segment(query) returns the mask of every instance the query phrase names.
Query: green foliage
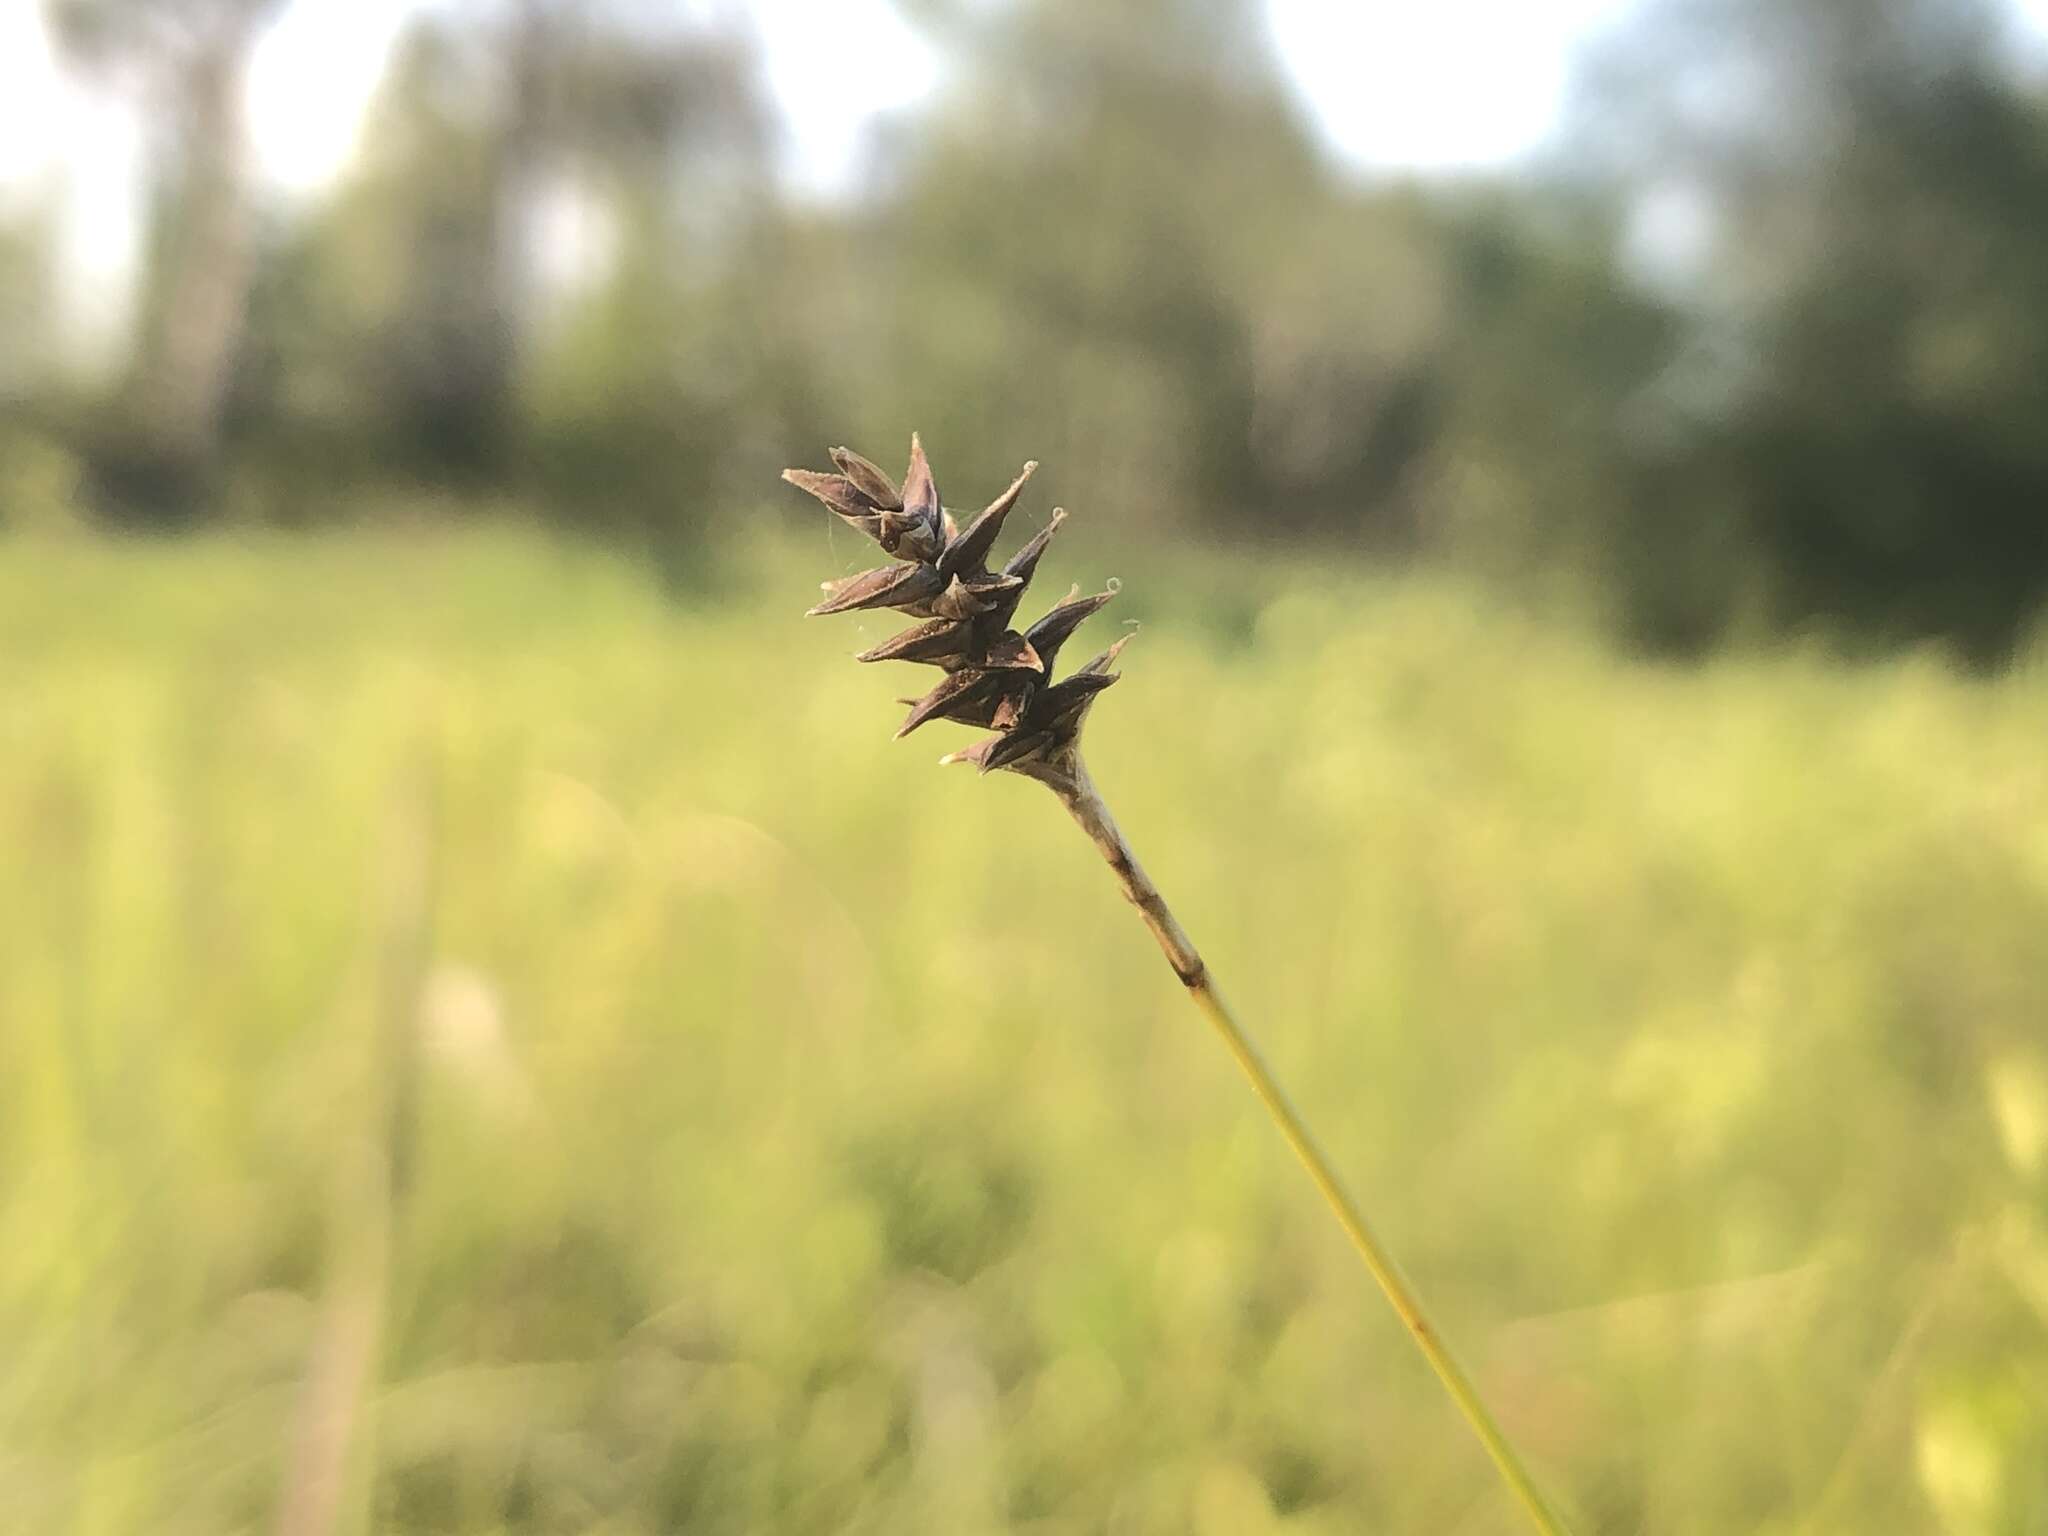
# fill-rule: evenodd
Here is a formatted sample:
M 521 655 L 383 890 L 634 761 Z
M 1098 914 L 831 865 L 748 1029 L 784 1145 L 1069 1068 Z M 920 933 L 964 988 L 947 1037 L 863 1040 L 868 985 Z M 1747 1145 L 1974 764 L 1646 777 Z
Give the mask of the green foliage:
M 82 530 L 86 522 L 81 491 L 84 470 L 77 460 L 54 437 L 16 425 L 0 425 L 0 528 L 11 534 L 68 534 Z
M 132 325 L 117 380 L 78 429 L 78 447 L 88 462 L 91 496 L 103 514 L 118 520 L 175 527 L 204 514 L 217 493 L 221 420 L 248 307 L 250 255 L 245 214 L 243 88 L 249 56 L 280 0 L 44 0 L 45 17 L 65 62 L 102 88 L 123 92 L 138 110 L 150 147 L 145 222 Z
M 441 804 L 416 1184 L 401 1224 L 366 1512 L 391 1532 L 1513 1530 L 1482 1460 L 1087 848 L 1035 785 L 937 769 L 933 749 L 886 741 L 899 678 L 843 665 L 847 639 L 795 621 L 830 535 L 750 545 L 725 596 L 684 607 L 616 560 L 506 532 L 0 545 L 0 926 L 0 1508 L 38 1533 L 267 1527 L 330 1275 L 337 1179 L 370 1129 L 385 835 L 424 736 Z M 2048 813 L 2039 758 L 2042 665 L 1972 682 L 1929 652 L 1852 670 L 1805 652 L 1656 669 L 1497 611 L 1470 588 L 1281 562 L 1188 560 L 1128 588 L 1227 594 L 1229 611 L 1161 600 L 1090 732 L 1093 764 L 1143 854 L 1548 1481 L 1589 1530 L 2027 1532 L 2048 1497 L 2048 950 Z M 1056 546 L 1050 581 L 1097 574 Z
M 2040 433 L 2048 392 L 2048 97 L 2017 72 L 1989 6 L 1952 0 L 1800 0 L 1666 0 L 1626 35 L 1611 93 L 1593 131 L 1634 155 L 1616 177 L 1631 195 L 1686 187 L 1707 212 L 1711 233 L 1690 286 L 1697 350 L 1720 361 L 1693 369 L 1695 402 L 1671 419 L 1637 471 L 1637 507 L 1617 543 L 1633 551 L 1618 590 L 1643 631 L 1699 641 L 1749 617 L 1783 632 L 1823 624 L 1880 646 L 1942 637 L 1977 666 L 2002 665 L 2022 644 L 2048 590 L 2048 440 Z
M 276 234 L 257 286 L 236 418 L 244 459 L 274 520 L 293 522 L 363 501 L 362 490 L 409 483 L 481 494 L 516 492 L 577 532 L 654 553 L 679 570 L 704 561 L 709 508 L 724 494 L 738 449 L 773 423 L 754 425 L 768 393 L 743 263 L 755 249 L 765 182 L 757 173 L 766 131 L 751 60 L 716 35 L 637 27 L 621 13 L 541 6 L 483 25 L 420 20 L 403 39 L 358 161 L 330 201 Z
M 299 520 L 306 504 L 365 483 L 416 478 L 472 487 L 501 483 L 510 466 L 512 340 L 506 313 L 509 254 L 503 245 L 502 128 L 479 106 L 477 76 L 489 66 L 478 44 L 423 24 L 406 37 L 381 97 L 359 165 L 331 201 L 275 243 L 252 296 L 252 335 L 238 397 L 240 434 L 270 466 L 281 520 Z
M 0 204 L 0 335 L 7 337 L 7 346 L 0 350 L 0 407 L 12 407 L 48 379 L 55 353 L 51 314 L 56 292 L 50 252 L 55 212 L 47 196 L 19 209 Z
M 742 503 L 805 443 L 931 436 L 969 482 L 992 483 L 1032 454 L 1053 497 L 1110 509 L 1126 531 L 1440 561 L 1513 591 L 1591 599 L 1626 644 L 1668 656 L 1823 629 L 1871 652 L 1937 639 L 1980 668 L 2010 661 L 2048 596 L 2048 437 L 2048 115 L 1982 0 L 1659 0 L 1626 25 L 1575 94 L 1585 125 L 1552 161 L 1448 185 L 1360 179 L 1332 163 L 1273 56 L 1253 0 L 927 0 L 911 10 L 946 66 L 932 101 L 886 119 L 847 200 L 805 202 L 781 186 L 762 62 L 736 33 L 617 0 L 490 7 L 416 17 L 397 49 L 357 161 L 325 197 L 271 214 L 248 273 L 234 82 L 269 0 L 49 0 L 74 58 L 153 78 L 154 128 L 166 144 L 123 379 L 68 424 L 103 508 L 160 525 L 210 509 L 284 526 L 326 520 L 394 488 L 538 507 L 564 528 L 658 560 L 682 590 L 706 568 L 720 508 Z M 0 387 L 34 399 L 48 369 L 15 364 Z M 0 308 L 32 316 L 21 286 L 0 269 Z

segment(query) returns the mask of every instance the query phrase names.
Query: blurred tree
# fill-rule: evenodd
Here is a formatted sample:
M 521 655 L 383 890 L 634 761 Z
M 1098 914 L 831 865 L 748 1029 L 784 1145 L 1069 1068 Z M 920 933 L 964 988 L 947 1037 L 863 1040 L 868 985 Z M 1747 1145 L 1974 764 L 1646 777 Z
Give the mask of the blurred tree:
M 76 521 L 77 464 L 57 430 L 63 409 L 64 378 L 58 366 L 58 350 L 53 199 L 46 194 L 25 199 L 26 206 L 0 219 L 0 530 L 70 528 Z
M 762 352 L 750 320 L 768 286 L 756 252 L 772 226 L 771 123 L 752 50 L 732 34 L 650 26 L 627 12 L 608 23 L 597 17 L 550 55 L 551 136 L 541 223 L 529 233 L 529 248 L 543 252 L 569 228 L 579 231 L 557 269 L 525 385 L 530 433 L 529 482 L 559 517 L 644 549 L 675 573 L 697 557 L 711 509 L 735 491 L 734 468 L 747 440 L 767 424 L 756 422 Z M 776 448 L 763 443 L 754 483 L 768 479 Z
M 288 520 L 321 511 L 326 498 L 372 482 L 420 477 L 485 489 L 503 471 L 509 415 L 511 329 L 504 305 L 491 118 L 493 82 L 468 39 L 424 21 L 405 34 L 367 122 L 361 156 L 340 186 L 304 219 L 276 229 L 261 263 L 251 304 L 250 340 L 234 390 L 231 429 L 239 448 L 265 470 L 261 497 Z
M 1489 188 L 1468 193 L 1451 208 L 1447 258 L 1453 271 L 1450 332 L 1438 369 L 1443 421 L 1427 466 L 1432 545 L 1507 586 L 1609 604 L 1616 591 L 1633 594 L 1668 574 L 1660 558 L 1644 565 L 1632 538 L 1642 512 L 1631 492 L 1635 469 L 1645 452 L 1645 416 L 1684 336 L 1678 315 L 1620 272 L 1612 210 L 1574 198 L 1563 188 L 1542 183 L 1517 189 Z M 1710 551 L 1695 548 L 1681 568 L 1696 582 L 1711 565 Z
M 1660 307 L 1629 292 L 1614 268 L 1611 232 L 1582 217 L 1550 218 L 1540 198 L 1446 194 L 1407 184 L 1347 182 L 1325 159 L 1267 44 L 1262 7 L 1245 0 L 1153 0 L 1112 8 L 1069 0 L 1024 0 L 1004 6 L 922 5 L 955 54 L 954 93 L 884 158 L 878 197 L 844 241 L 847 295 L 819 318 L 831 391 L 879 438 L 915 419 L 977 483 L 995 483 L 1021 444 L 1048 461 L 1049 487 L 1141 523 L 1281 540 L 1321 537 L 1379 551 L 1456 550 L 1514 575 L 1583 546 L 1593 504 L 1615 495 L 1612 465 L 1624 403 L 1661 364 L 1670 342 Z
M 33 206 L 16 216 L 0 216 L 0 339 L 0 410 L 18 410 L 33 391 L 48 384 L 54 353 L 53 318 L 55 313 L 50 209 L 46 206 Z
M 953 96 L 884 163 L 885 198 L 861 220 L 848 247 L 870 293 L 830 361 L 847 369 L 841 385 L 877 436 L 914 418 L 977 480 L 993 480 L 1023 444 L 1088 502 L 1142 522 L 1195 522 L 1215 531 L 1294 534 L 1317 524 L 1384 530 L 1402 521 L 1366 489 L 1394 484 L 1413 429 L 1416 359 L 1427 349 L 1441 296 L 1427 220 L 1410 200 L 1347 195 L 1323 161 L 1266 45 L 1260 8 L 1243 0 L 1148 0 L 1124 7 L 1035 0 L 1005 7 L 945 9 L 941 21 L 957 55 Z
M 250 49 L 281 0 L 45 0 L 60 53 L 88 77 L 139 102 L 155 151 L 135 339 L 120 399 L 93 450 L 95 481 L 112 512 L 148 518 L 179 517 L 193 512 L 214 466 L 222 407 L 243 322 L 249 282 L 250 248 L 244 165 L 243 80 Z
M 2048 106 L 2008 68 L 1996 15 L 1986 5 L 1939 0 L 1676 0 L 1654 10 L 1607 59 L 1590 135 L 1605 174 L 1643 201 L 1678 188 L 1706 214 L 1707 237 L 1686 271 L 1709 361 L 1643 483 L 1645 513 L 1675 535 L 1662 560 L 1675 565 L 1701 534 L 1746 556 L 1752 578 L 1688 590 L 1685 600 L 1724 622 L 1748 607 L 1777 628 L 1825 621 L 1884 642 L 1941 636 L 1979 665 L 2009 656 L 2048 587 L 2048 229 Z M 1654 633 L 1667 583 L 1637 588 L 1638 620 Z M 1633 542 L 1649 551 L 1664 542 L 1646 527 Z
M 585 528 L 643 532 L 706 500 L 701 480 L 733 428 L 732 383 L 747 371 L 715 334 L 721 310 L 713 294 L 768 195 L 767 127 L 750 54 L 728 36 L 648 21 L 636 8 L 557 3 L 517 4 L 486 22 L 422 19 L 406 34 L 372 116 L 358 168 L 323 209 L 278 245 L 261 288 L 257 353 L 240 393 L 249 441 L 297 469 L 310 460 L 359 478 L 364 439 L 379 472 L 476 490 L 535 489 Z

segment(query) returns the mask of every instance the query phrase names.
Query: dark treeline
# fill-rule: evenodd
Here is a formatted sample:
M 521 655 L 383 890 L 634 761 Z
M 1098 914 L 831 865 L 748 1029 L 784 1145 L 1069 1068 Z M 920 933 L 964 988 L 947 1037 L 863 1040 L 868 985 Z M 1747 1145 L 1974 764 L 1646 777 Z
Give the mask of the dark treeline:
M 48 0 L 68 64 L 101 87 L 146 101 L 159 155 L 131 342 L 113 375 L 86 385 L 35 337 L 55 281 L 32 221 L 0 236 L 0 379 L 15 425 L 0 430 L 2 517 L 30 517 L 27 464 L 75 464 L 89 504 L 108 521 L 172 527 L 211 518 L 325 522 L 417 485 L 519 504 L 687 567 L 716 521 L 759 509 L 780 465 L 842 439 L 887 456 L 919 425 L 963 499 L 1039 457 L 1051 495 L 1143 534 L 1321 542 L 1386 558 L 1435 558 L 1596 599 L 1633 642 L 1675 651 L 1818 625 L 1864 644 L 1943 638 L 1980 665 L 2009 656 L 2048 590 L 2048 102 L 2018 67 L 2002 14 L 1957 0 L 1656 0 L 1588 62 L 1567 136 L 1542 166 L 1486 182 L 1363 185 L 1334 168 L 1271 59 L 1253 0 L 1034 0 L 911 7 L 948 57 L 937 102 L 883 125 L 859 194 L 841 206 L 793 203 L 774 180 L 778 127 L 745 38 L 657 22 L 627 0 L 539 0 L 429 14 L 402 41 L 351 171 L 314 206 L 262 211 L 244 183 L 238 85 L 276 0 Z M 849 102 L 888 97 L 889 81 L 846 80 Z

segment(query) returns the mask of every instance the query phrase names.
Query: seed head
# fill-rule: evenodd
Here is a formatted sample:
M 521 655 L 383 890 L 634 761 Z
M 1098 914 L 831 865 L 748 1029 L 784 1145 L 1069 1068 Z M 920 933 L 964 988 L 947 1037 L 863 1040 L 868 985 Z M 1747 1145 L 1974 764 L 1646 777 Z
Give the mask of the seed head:
M 1053 662 L 1068 637 L 1119 590 L 1112 580 L 1102 592 L 1083 596 L 1077 589 L 1020 634 L 1010 624 L 1048 543 L 1067 515 L 1061 510 L 998 570 L 988 568 L 989 553 L 1037 464 L 1028 461 L 1011 485 L 964 527 L 944 508 L 920 440 L 912 434 L 909 467 L 900 490 L 875 464 L 844 447 L 829 450 L 838 473 L 788 469 L 782 476 L 879 544 L 896 562 L 824 585 L 825 599 L 808 611 L 814 615 L 872 608 L 891 608 L 924 621 L 856 656 L 862 662 L 897 660 L 935 665 L 945 674 L 934 688 L 914 701 L 896 734 L 900 737 L 935 719 L 952 719 L 997 733 L 942 760 L 971 763 L 984 773 L 1001 767 L 1052 782 L 1075 776 L 1079 730 L 1095 697 L 1118 679 L 1113 667 L 1128 635 L 1059 682 L 1053 681 Z

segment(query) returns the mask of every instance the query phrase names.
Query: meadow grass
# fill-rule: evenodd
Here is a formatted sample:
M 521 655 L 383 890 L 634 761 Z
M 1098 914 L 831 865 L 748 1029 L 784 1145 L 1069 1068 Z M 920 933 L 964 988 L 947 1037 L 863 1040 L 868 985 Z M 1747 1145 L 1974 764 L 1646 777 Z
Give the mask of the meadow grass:
M 0 1529 L 213 1534 L 269 1527 L 366 1145 L 378 1136 L 385 843 L 425 759 L 437 807 L 414 1170 L 395 1223 L 383 1337 L 346 1522 L 386 1532 L 1510 1532 L 1517 1512 L 1098 866 L 1034 785 L 934 766 L 950 739 L 881 740 L 903 678 L 842 662 L 888 629 L 801 624 L 824 541 L 765 541 L 678 596 L 618 559 L 503 529 L 125 544 L 61 538 L 0 544 Z M 1090 765 L 1135 844 L 1540 1474 L 1583 1532 L 2039 1532 L 2048 1516 L 2048 690 L 2040 667 L 1972 682 L 1928 654 L 1851 667 L 1808 649 L 1676 669 L 1631 662 L 1452 584 L 1269 561 L 1199 561 L 1125 591 L 1147 627 L 1089 728 Z M 1056 546 L 1044 585 L 1103 575 Z

